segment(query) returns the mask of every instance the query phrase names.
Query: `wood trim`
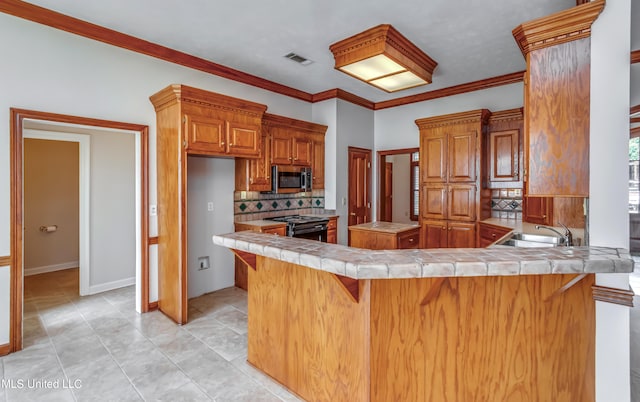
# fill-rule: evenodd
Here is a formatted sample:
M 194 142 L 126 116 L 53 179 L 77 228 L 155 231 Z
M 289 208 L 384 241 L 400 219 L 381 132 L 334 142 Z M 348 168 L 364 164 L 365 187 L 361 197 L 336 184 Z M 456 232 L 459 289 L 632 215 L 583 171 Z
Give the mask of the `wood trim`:
M 0 356 L 4 356 L 10 353 L 11 351 L 10 343 L 6 344 L 0 345 Z
M 156 301 L 148 303 L 148 307 L 147 309 L 149 312 L 158 310 L 158 301 Z
M 153 236 L 155 237 L 149 237 L 149 243 L 147 243 L 151 246 L 152 245 L 157 245 L 158 243 L 158 236 Z
M 521 82 L 523 82 L 525 70 L 516 72 L 466 83 L 418 94 L 375 103 L 374 110 L 379 110 L 389 108 L 446 97 L 505 85 Z
M 592 285 L 593 295 L 593 300 L 616 304 L 629 307 L 634 307 L 633 299 L 635 294 L 632 290 L 628 290 L 606 287 L 598 285 Z
M 384 168 L 386 160 L 386 156 L 394 155 L 407 154 L 411 154 L 415 152 L 419 152 L 419 146 L 414 148 L 409 148 L 397 149 L 389 150 L 377 151 L 377 177 L 373 178 L 376 180 L 378 192 L 378 200 L 383 199 L 383 193 L 384 189 L 381 183 L 384 176 Z M 378 221 L 381 219 L 382 211 L 383 206 L 381 202 L 378 202 L 376 208 L 376 218 Z
M 172 49 L 125 34 L 60 13 L 18 0 L 3 0 L 0 4 L 0 12 L 1 12 L 88 38 L 173 63 L 267 90 L 287 96 L 310 102 L 312 98 L 311 94 L 222 65 Z
M 511 121 L 522 121 L 523 117 L 523 108 L 516 108 L 514 109 L 505 110 L 501 111 L 491 112 L 491 116 L 489 118 L 489 124 L 493 123 L 497 123 Z
M 376 105 L 375 103 L 351 93 L 344 90 L 337 88 L 335 88 L 320 92 L 312 95 L 312 101 L 313 103 L 335 98 L 341 99 L 352 103 L 369 109 L 374 110 Z
M 273 114 L 265 113 L 262 118 L 262 124 L 268 126 L 278 126 L 288 128 L 292 128 L 309 132 L 309 133 L 313 133 L 325 135 L 328 128 L 327 126 L 319 124 Z
M 636 51 L 632 51 L 631 54 L 630 60 L 631 64 L 640 63 L 640 50 L 634 50 Z
M 629 129 L 631 130 L 630 131 L 630 138 L 640 137 L 640 126 Z
M 0 256 L 0 267 L 5 266 L 10 266 L 11 264 L 11 256 Z
M 640 123 L 640 117 L 635 117 L 630 119 L 630 123 Z
M 22 323 L 23 285 L 23 173 L 23 123 L 25 119 L 42 120 L 52 122 L 117 129 L 139 132 L 141 145 L 140 166 L 141 173 L 140 177 L 141 195 L 140 199 L 141 225 L 141 263 L 142 267 L 141 286 L 141 305 L 142 312 L 148 311 L 149 299 L 149 256 L 148 252 L 149 240 L 148 236 L 149 226 L 148 208 L 149 162 L 148 141 L 149 143 L 148 126 L 142 125 L 51 113 L 14 108 L 10 108 L 10 195 L 11 201 L 10 222 L 11 261 L 10 330 L 10 351 L 15 352 L 22 349 Z M 1 8 L 6 3 L 0 3 Z
M 257 263 L 256 261 L 257 259 L 256 254 L 250 253 L 240 250 L 235 249 L 231 249 L 232 252 L 245 264 L 250 267 L 254 270 L 256 270 Z
M 640 113 L 640 104 L 638 105 L 632 106 L 630 109 L 630 115 L 637 114 L 635 113 Z
M 532 51 L 551 46 L 590 37 L 591 31 L 591 26 L 602 11 L 605 5 L 605 0 L 596 0 L 584 4 L 524 23 L 513 29 L 512 33 L 518 45 L 525 56 Z
M 359 280 L 347 277 L 341 275 L 335 274 L 333 275 L 337 281 L 345 291 L 349 297 L 349 299 L 356 303 L 360 302 L 359 301 Z
M 379 151 L 377 152 L 379 156 L 384 156 L 402 154 L 410 154 L 415 152 L 419 152 L 419 147 L 415 147 L 413 148 L 407 148 L 399 149 L 387 150 Z
M 417 119 L 415 122 L 418 126 L 420 130 L 449 125 L 453 124 L 456 125 L 464 123 L 472 123 L 477 122 L 486 123 L 491 115 L 490 111 L 486 109 L 480 109 L 469 111 L 449 114 L 443 115 L 420 119 Z

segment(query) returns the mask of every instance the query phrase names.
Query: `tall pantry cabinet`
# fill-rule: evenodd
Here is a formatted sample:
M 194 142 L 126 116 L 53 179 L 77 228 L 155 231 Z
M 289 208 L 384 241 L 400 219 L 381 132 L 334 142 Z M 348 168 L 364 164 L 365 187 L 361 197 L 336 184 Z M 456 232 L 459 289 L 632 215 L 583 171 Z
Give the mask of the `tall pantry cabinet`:
M 174 84 L 149 97 L 157 114 L 157 158 L 158 230 L 158 306 L 161 311 L 179 324 L 187 323 L 187 232 L 187 156 L 192 155 L 215 157 L 257 158 L 261 157 L 262 140 L 261 127 L 263 115 L 267 106 L 186 86 Z
M 463 248 L 476 247 L 476 223 L 478 219 L 483 219 L 480 199 L 481 155 L 483 136 L 490 113 L 487 109 L 476 110 L 416 120 L 420 133 L 421 227 L 422 248 L 442 248 L 446 247 Z

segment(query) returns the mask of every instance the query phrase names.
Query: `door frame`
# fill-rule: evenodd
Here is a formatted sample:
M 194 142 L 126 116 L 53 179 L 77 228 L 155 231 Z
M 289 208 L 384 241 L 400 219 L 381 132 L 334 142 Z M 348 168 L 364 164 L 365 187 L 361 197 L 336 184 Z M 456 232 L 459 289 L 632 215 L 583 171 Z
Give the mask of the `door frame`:
M 368 206 L 368 222 L 372 220 L 371 211 L 371 198 L 372 194 L 371 188 L 372 180 L 371 175 L 372 151 L 371 149 L 348 146 L 348 159 L 347 163 L 349 174 L 348 172 L 347 185 L 347 214 L 347 226 L 349 223 L 352 211 L 351 210 L 351 190 L 350 186 L 351 182 L 352 172 L 350 168 L 353 153 L 365 153 L 368 155 L 369 165 L 367 168 L 367 172 L 366 187 L 365 189 Z
M 24 241 L 23 234 L 23 133 L 24 119 L 41 121 L 137 132 L 140 139 L 140 164 L 137 168 L 139 172 L 140 203 L 138 207 L 140 212 L 140 261 L 141 269 L 140 284 L 141 312 L 147 312 L 149 308 L 149 255 L 148 176 L 149 167 L 148 136 L 148 126 L 142 125 L 97 119 L 29 110 L 14 108 L 10 108 L 10 253 L 10 322 L 9 353 L 22 350 L 23 336 L 22 326 L 23 318 Z
M 377 178 L 378 200 L 381 200 L 384 195 L 382 192 L 384 190 L 381 184 L 384 176 L 384 168 L 387 156 L 393 155 L 404 154 L 411 154 L 415 152 L 419 152 L 419 146 L 414 148 L 409 148 L 397 149 L 389 150 L 377 151 L 377 168 L 378 166 Z M 376 220 L 380 222 L 381 214 L 381 204 L 379 201 L 376 206 Z

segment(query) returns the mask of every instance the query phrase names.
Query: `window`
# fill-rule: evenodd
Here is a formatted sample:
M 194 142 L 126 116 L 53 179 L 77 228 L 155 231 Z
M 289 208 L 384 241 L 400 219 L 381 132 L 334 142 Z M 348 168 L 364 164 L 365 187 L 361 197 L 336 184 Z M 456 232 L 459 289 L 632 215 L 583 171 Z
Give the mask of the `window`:
M 639 166 L 640 162 L 640 137 L 630 138 L 629 145 L 629 213 L 639 213 L 640 205 L 640 193 L 639 189 L 640 177 L 640 170 Z
M 411 192 L 410 197 L 410 219 L 417 222 L 419 215 L 419 192 L 420 188 L 419 167 L 419 152 L 415 152 L 411 154 L 410 170 L 411 182 L 410 188 Z

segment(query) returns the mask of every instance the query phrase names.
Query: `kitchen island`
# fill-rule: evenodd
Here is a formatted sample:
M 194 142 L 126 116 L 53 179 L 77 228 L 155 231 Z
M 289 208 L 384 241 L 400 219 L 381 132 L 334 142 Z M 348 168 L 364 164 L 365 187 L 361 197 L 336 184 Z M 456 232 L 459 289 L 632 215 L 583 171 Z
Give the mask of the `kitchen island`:
M 315 401 L 595 401 L 595 303 L 592 288 L 595 273 L 632 272 L 633 262 L 625 250 L 594 247 L 555 248 L 536 250 L 501 247 L 485 249 L 386 250 L 374 251 L 258 233 L 240 232 L 212 237 L 214 243 L 231 249 L 249 264 L 248 317 L 248 362 L 306 400 Z

